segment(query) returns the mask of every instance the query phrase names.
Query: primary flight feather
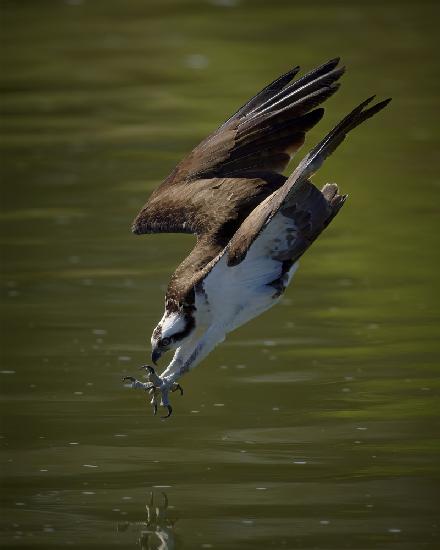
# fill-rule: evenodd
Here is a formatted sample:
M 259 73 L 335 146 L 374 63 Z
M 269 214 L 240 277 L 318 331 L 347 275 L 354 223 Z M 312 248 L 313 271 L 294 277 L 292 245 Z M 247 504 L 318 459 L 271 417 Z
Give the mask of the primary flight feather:
M 365 100 L 342 120 L 299 164 L 288 179 L 282 174 L 294 153 L 303 145 L 306 132 L 318 123 L 325 111 L 318 106 L 337 91 L 344 68 L 338 67 L 339 59 L 333 59 L 296 80 L 299 67 L 294 68 L 268 85 L 192 151 L 152 194 L 134 221 L 132 230 L 136 234 L 171 232 L 193 233 L 198 237 L 195 247 L 173 274 L 165 296 L 165 313 L 151 335 L 152 360 L 155 364 L 165 352 L 173 350 L 175 355 L 159 377 L 152 366 L 147 366 L 148 384 L 129 376 L 132 386 L 149 392 L 155 414 L 158 396 L 170 415 L 169 391 L 182 390 L 178 379 L 199 363 L 230 332 L 276 304 L 292 279 L 301 256 L 337 214 L 345 202 L 346 195 L 340 195 L 336 184 L 327 184 L 319 191 L 310 179 L 351 130 L 384 108 L 390 99 L 368 106 L 373 98 Z

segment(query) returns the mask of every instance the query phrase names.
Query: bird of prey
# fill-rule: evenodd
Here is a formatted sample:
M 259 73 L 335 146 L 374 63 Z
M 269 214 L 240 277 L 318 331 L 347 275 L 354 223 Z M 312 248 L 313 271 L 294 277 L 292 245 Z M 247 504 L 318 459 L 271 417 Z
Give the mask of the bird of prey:
M 304 143 L 306 132 L 316 125 L 324 115 L 324 108 L 317 107 L 337 91 L 344 68 L 339 66 L 339 59 L 333 59 L 295 80 L 300 67 L 295 67 L 264 88 L 192 151 L 154 191 L 134 221 L 132 229 L 136 235 L 165 232 L 196 234 L 196 246 L 173 274 L 166 292 L 164 314 L 151 336 L 153 364 L 167 351 L 175 351 L 172 359 L 160 377 L 150 365 L 143 365 L 147 372 L 147 383 L 128 376 L 132 386 L 149 392 L 155 414 L 159 396 L 170 417 L 172 410 L 168 393 L 182 389 L 178 382 L 181 376 L 199 364 L 227 334 L 276 304 L 289 284 L 298 266 L 298 260 L 342 208 L 347 196 L 340 193 L 336 184 L 327 182 L 320 191 L 311 181 L 312 176 L 352 129 L 383 109 L 391 99 L 371 105 L 374 96 L 360 103 L 320 142 L 311 150 L 288 177 L 282 175 L 292 156 Z

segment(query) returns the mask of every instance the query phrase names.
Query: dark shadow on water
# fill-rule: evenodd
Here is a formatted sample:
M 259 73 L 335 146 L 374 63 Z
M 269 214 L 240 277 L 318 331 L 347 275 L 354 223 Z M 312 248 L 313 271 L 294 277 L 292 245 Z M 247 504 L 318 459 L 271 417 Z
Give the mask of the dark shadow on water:
M 138 542 L 140 550 L 173 550 L 175 546 L 174 526 L 177 520 L 168 517 L 168 506 L 169 508 L 168 498 L 165 492 L 161 492 L 161 499 L 151 491 L 148 502 L 145 506 L 146 510 L 146 516 L 144 521 L 134 521 L 118 522 L 116 528 L 118 533 L 124 533 L 131 530 L 139 534 Z

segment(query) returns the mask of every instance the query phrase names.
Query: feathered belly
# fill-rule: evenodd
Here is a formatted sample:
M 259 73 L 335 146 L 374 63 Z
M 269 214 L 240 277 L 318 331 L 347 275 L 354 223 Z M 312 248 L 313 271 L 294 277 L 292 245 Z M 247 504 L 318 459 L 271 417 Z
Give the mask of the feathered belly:
M 223 324 L 226 333 L 232 331 L 265 311 L 277 303 L 285 289 L 289 284 L 298 265 L 283 259 L 277 259 L 275 250 L 266 250 L 262 254 L 250 254 L 237 266 L 228 266 L 226 261 L 221 261 L 205 280 L 196 293 L 197 318 L 205 324 Z
M 282 271 L 281 275 L 278 276 L 271 282 L 252 288 L 250 292 L 242 292 L 242 298 L 239 303 L 235 316 L 231 323 L 231 328 L 227 331 L 235 329 L 261 314 L 265 311 L 277 304 L 292 278 L 299 264 L 297 263 L 289 267 L 291 268 L 282 273 L 283 267 L 282 265 L 278 266 L 278 271 Z

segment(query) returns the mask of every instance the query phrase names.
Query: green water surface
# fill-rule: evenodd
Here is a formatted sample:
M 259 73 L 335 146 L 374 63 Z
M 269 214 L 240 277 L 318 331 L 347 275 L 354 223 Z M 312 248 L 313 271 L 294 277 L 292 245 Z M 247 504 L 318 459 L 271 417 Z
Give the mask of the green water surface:
M 438 279 L 439 188 L 438 73 L 435 62 L 439 12 L 435 2 L 365 2 L 202 0 L 13 0 L 1 2 L 1 241 L 2 295 L 1 368 L 1 547 L 26 549 L 89 548 L 234 549 L 411 550 L 439 548 L 439 404 L 438 305 L 434 289 Z M 340 93 L 329 101 L 326 117 L 309 135 L 304 152 L 356 104 L 373 93 L 394 99 L 388 109 L 353 133 L 315 178 L 318 184 L 335 180 L 350 197 L 343 210 L 303 259 L 294 281 L 280 305 L 235 332 L 183 381 L 185 397 L 172 396 L 175 414 L 167 423 L 151 416 L 144 394 L 126 389 L 120 379 L 148 360 L 150 333 L 162 314 L 164 290 L 171 272 L 193 245 L 190 235 L 132 236 L 130 223 L 150 192 L 194 145 L 269 81 L 297 63 L 307 69 L 340 54 L 348 68 Z

